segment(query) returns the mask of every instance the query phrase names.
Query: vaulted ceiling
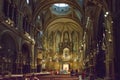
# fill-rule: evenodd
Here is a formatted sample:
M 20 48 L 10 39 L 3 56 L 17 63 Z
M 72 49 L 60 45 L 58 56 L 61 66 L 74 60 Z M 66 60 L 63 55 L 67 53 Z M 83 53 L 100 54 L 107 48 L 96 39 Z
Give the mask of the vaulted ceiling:
M 21 6 L 24 12 L 24 15 L 27 15 L 29 18 L 29 20 L 33 26 L 35 26 L 36 29 L 39 33 L 39 31 L 43 31 L 43 34 L 48 33 L 46 32 L 52 33 L 50 32 L 61 31 L 67 31 L 69 30 L 70 32 L 75 31 L 80 33 L 79 37 L 80 37 L 82 41 L 84 36 L 86 33 L 87 31 L 88 41 L 91 41 L 88 39 L 96 39 L 96 36 L 98 31 L 98 27 L 99 16 L 101 12 L 102 8 L 104 8 L 103 11 L 108 8 L 105 2 L 106 1 L 94 0 L 25 0 L 22 2 L 23 1 L 19 2 L 22 4 Z M 27 5 L 22 6 L 23 3 Z M 87 24 L 90 22 L 92 24 Z
M 83 22 L 84 15 L 83 4 L 83 0 L 73 0 L 75 1 L 71 0 L 72 1 L 68 0 L 50 0 L 52 1 L 46 0 L 26 0 L 26 5 L 24 9 L 25 14 L 29 16 L 29 20 L 31 23 L 35 23 L 35 28 L 39 31 L 43 31 L 43 33 L 44 35 L 49 34 L 53 33 L 51 32 L 55 32 L 59 31 L 62 32 L 69 31 L 71 33 L 74 31 L 79 33 L 79 37 L 80 37 L 82 41 L 83 33 L 83 27 L 84 29 Z M 32 9 L 34 10 L 31 10 L 30 6 L 32 6 Z

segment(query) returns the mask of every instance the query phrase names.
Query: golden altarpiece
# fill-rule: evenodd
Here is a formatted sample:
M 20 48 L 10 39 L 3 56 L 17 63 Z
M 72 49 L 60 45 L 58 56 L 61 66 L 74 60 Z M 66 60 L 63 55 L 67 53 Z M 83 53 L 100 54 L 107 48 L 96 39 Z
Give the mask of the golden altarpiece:
M 44 45 L 43 43 L 45 49 L 44 50 L 39 52 L 37 58 L 38 58 L 38 62 L 36 63 L 41 64 L 42 64 L 42 69 L 45 69 L 49 71 L 50 70 L 65 70 L 65 68 L 68 72 L 71 69 L 81 69 L 82 67 L 83 53 L 79 50 L 81 50 L 81 46 L 78 46 L 81 44 L 80 40 L 81 42 L 82 31 L 83 33 L 81 26 L 75 22 L 70 19 L 69 19 L 63 18 L 65 19 L 59 19 L 49 24 L 45 32 L 44 33 L 44 38 L 43 36 L 44 43 L 43 41 Z M 57 21 L 61 21 L 61 22 L 57 22 Z M 63 20 L 65 22 L 62 22 Z

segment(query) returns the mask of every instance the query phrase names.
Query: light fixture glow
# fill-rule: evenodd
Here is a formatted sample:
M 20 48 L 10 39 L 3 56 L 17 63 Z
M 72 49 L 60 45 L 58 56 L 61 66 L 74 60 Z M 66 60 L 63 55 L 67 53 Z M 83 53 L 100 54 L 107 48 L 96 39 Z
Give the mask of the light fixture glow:
M 104 16 L 105 17 L 107 17 L 106 13 Z
M 38 19 L 40 19 L 40 16 L 38 16 Z
M 70 6 L 68 4 L 64 3 L 56 3 L 53 5 L 60 7 L 65 7 Z
M 29 4 L 29 0 L 26 0 L 27 4 Z
M 107 16 L 109 13 L 110 12 L 106 12 Z

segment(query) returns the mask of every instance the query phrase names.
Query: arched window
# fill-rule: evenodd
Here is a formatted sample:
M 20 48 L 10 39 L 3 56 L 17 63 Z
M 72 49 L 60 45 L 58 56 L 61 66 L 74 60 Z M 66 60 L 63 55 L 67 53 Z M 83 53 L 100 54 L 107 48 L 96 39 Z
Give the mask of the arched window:
M 26 16 L 24 16 L 23 19 L 23 30 L 26 31 L 27 24 L 26 20 L 27 20 Z
M 13 17 L 14 15 L 13 19 L 16 26 L 15 27 L 17 26 L 17 20 L 18 14 L 16 6 L 14 9 L 14 13 Z
M 17 25 L 17 13 L 18 15 L 17 10 L 15 3 L 12 1 L 11 2 L 8 0 L 4 0 L 4 8 L 3 6 L 4 13 L 6 18 L 10 18 L 10 19 L 15 22 L 13 23 Z
M 65 37 L 63 37 L 64 41 L 65 42 L 69 42 L 70 41 L 69 38 L 69 34 L 66 30 L 66 33 L 65 31 L 63 36 Z
M 59 43 L 61 42 L 60 38 L 61 40 L 61 33 L 62 32 L 58 31 L 56 33 L 56 42 L 55 40 L 56 44 L 55 42 L 56 46 L 56 51 L 59 52 Z
M 5 16 L 8 17 L 9 17 L 9 6 L 10 4 L 8 0 L 4 0 L 4 10 L 3 8 Z

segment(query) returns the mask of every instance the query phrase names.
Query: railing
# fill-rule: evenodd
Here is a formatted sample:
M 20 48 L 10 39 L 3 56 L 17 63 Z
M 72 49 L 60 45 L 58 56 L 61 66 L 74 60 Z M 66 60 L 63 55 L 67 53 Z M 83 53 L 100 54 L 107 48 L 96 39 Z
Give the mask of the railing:
M 47 73 L 34 73 L 34 76 L 38 78 L 40 80 L 78 80 L 80 79 L 76 76 L 70 76 L 70 74 L 60 74 L 56 75 Z M 0 76 L 0 80 L 25 80 L 25 78 L 31 79 L 30 78 L 32 77 L 33 73 L 28 73 L 30 74 L 22 74 L 18 75 L 20 74 L 10 75 L 3 75 L 5 76 L 2 75 Z

